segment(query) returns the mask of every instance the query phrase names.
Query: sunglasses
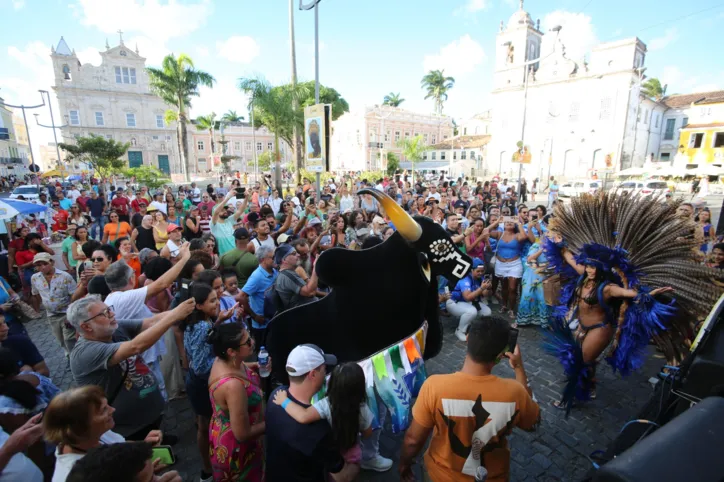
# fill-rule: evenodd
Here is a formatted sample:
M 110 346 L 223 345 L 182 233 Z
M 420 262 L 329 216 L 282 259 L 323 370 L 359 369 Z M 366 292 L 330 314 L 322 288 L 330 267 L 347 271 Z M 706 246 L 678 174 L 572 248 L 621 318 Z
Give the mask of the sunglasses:
M 100 257 L 96 257 L 98 258 L 92 258 L 90 259 L 94 262 L 102 262 L 106 261 L 106 258 Z

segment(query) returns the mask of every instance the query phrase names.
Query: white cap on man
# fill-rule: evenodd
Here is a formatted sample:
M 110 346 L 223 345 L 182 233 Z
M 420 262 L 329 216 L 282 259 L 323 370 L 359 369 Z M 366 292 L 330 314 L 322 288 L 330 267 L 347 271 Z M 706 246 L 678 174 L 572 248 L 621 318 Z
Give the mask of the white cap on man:
M 333 355 L 325 354 L 323 350 L 316 345 L 312 344 L 305 344 L 295 347 L 287 357 L 286 370 L 289 376 L 301 376 L 306 374 L 322 365 L 333 366 L 337 364 L 337 358 Z

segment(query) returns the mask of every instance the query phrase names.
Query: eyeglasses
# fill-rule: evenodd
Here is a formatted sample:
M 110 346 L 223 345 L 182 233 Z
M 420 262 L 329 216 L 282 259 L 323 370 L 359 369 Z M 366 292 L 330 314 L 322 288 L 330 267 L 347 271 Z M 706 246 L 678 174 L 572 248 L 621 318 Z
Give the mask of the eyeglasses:
M 100 263 L 106 261 L 106 258 L 100 257 L 96 257 L 98 258 L 92 258 L 90 259 L 94 262 L 98 262 Z
M 114 314 L 114 311 L 112 306 L 107 306 L 106 309 L 95 315 L 81 322 L 80 324 L 88 322 L 101 315 L 106 317 L 109 318 Z
M 254 340 L 252 336 L 248 336 L 246 341 L 241 343 L 240 345 L 241 347 L 246 346 L 251 347 L 253 343 Z

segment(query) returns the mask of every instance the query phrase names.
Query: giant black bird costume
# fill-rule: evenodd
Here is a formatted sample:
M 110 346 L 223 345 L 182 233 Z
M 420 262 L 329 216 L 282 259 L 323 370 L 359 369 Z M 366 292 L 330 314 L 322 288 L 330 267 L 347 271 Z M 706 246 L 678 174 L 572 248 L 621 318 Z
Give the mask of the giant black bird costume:
M 392 198 L 375 189 L 363 189 L 359 194 L 370 194 L 379 201 L 397 230 L 387 241 L 372 248 L 359 251 L 336 248 L 326 251 L 319 257 L 315 268 L 320 281 L 332 288 L 331 292 L 321 300 L 285 311 L 271 321 L 267 347 L 273 359 L 277 361 L 273 365 L 276 378 L 286 380 L 285 361 L 291 349 L 300 344 L 313 342 L 327 352 L 336 355 L 340 362 L 364 360 L 414 334 L 427 321 L 427 338 L 424 344 L 424 359 L 437 356 L 442 346 L 442 328 L 438 314 L 438 294 L 436 276 L 440 275 L 450 280 L 463 278 L 471 268 L 472 260 L 456 248 L 443 228 L 428 218 L 410 216 Z

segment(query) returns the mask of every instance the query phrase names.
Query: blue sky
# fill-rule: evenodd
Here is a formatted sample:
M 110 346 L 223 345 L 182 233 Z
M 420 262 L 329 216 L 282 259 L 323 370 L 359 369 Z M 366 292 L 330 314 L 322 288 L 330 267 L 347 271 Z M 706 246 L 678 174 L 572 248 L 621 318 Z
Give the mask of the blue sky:
M 193 58 L 197 66 L 217 77 L 218 85 L 193 102 L 192 116 L 232 109 L 245 112 L 246 99 L 235 87 L 238 77 L 262 74 L 275 84 L 289 80 L 288 0 L 0 0 L 0 11 L 4 26 L 0 30 L 0 96 L 12 103 L 37 103 L 37 88 L 49 89 L 52 79 L 48 52 L 63 34 L 70 47 L 77 51 L 83 62 L 99 63 L 98 50 L 103 49 L 107 37 L 111 46 L 118 45 L 118 28 L 123 30 L 126 45 L 138 46 L 148 65 L 158 65 L 164 54 L 185 52 Z M 354 108 L 381 102 L 384 95 L 391 91 L 402 93 L 405 108 L 425 112 L 433 111 L 432 101 L 425 101 L 419 80 L 429 68 L 443 68 L 457 80 L 444 111 L 460 120 L 487 109 L 494 62 L 495 39 L 501 19 L 506 23 L 518 6 L 518 0 L 323 0 L 320 4 L 320 82 L 337 89 Z M 722 30 L 716 28 L 724 23 L 724 3 L 720 0 L 694 0 L 687 2 L 664 0 L 526 0 L 525 9 L 546 28 L 562 23 L 561 37 L 570 55 L 581 56 L 596 43 L 638 36 L 648 45 L 647 74 L 669 84 L 669 93 L 683 93 L 724 88 L 724 56 L 718 53 Z M 295 19 L 298 73 L 301 80 L 314 79 L 314 12 L 299 11 L 295 0 Z M 36 139 L 47 142 L 50 132 L 31 129 Z

